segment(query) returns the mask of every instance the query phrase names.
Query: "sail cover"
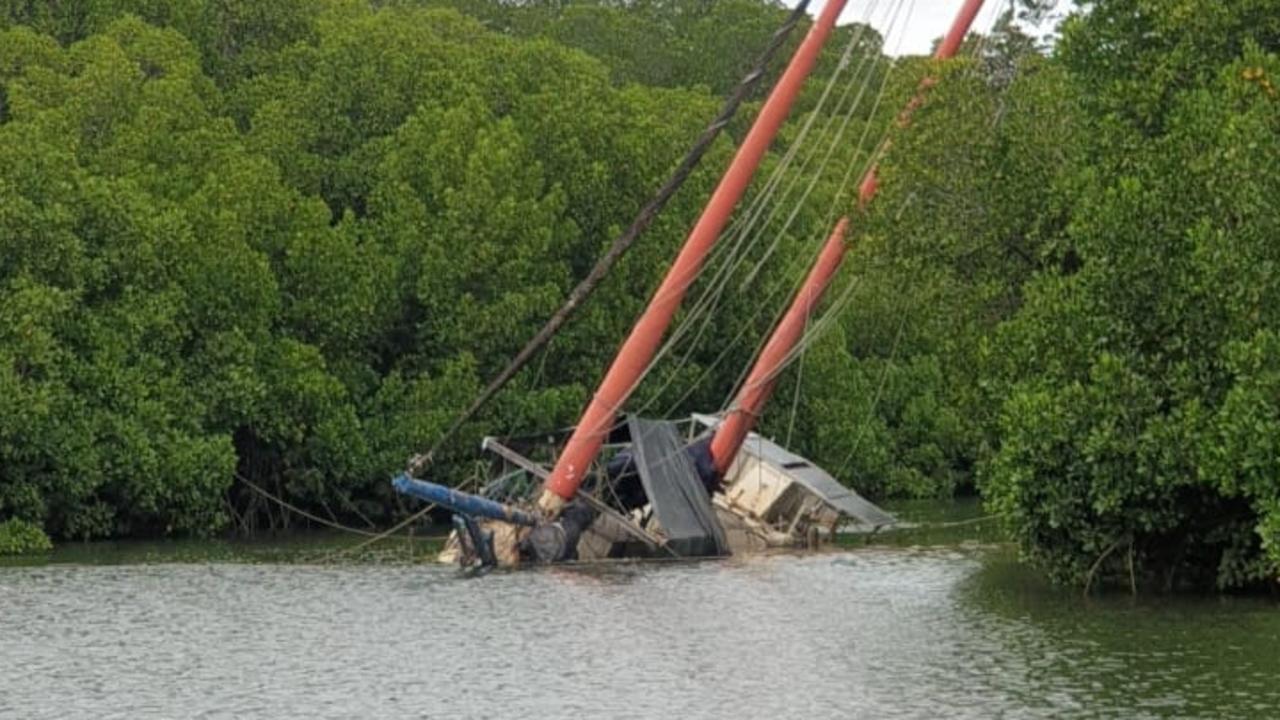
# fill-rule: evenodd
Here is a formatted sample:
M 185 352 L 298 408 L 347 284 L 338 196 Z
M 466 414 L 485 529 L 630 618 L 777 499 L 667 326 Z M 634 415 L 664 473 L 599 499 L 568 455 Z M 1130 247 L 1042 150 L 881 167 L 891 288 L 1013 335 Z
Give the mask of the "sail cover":
M 723 531 L 716 518 L 710 499 L 686 450 L 686 445 L 675 423 L 629 416 L 628 421 L 636 467 L 655 516 L 660 524 L 672 550 L 682 556 L 712 556 L 729 554 Z

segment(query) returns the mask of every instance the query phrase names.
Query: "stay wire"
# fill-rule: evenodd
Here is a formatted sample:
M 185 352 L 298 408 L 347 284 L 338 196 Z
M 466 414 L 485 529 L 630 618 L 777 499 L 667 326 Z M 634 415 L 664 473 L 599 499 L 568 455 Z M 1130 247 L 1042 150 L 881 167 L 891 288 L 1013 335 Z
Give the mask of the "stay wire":
M 807 194 L 796 201 L 788 203 L 792 190 L 805 175 L 807 169 L 814 159 L 822 154 L 821 148 L 815 147 L 791 178 L 781 196 L 773 206 L 763 225 L 756 232 L 755 227 L 764 208 L 759 205 L 759 210 L 741 231 L 745 234 L 755 231 L 756 235 L 746 246 L 751 247 L 761 238 L 780 208 L 785 204 L 800 207 L 805 201 Z M 861 82 L 862 70 L 872 56 L 868 54 L 863 56 L 853 77 L 854 82 L 847 85 L 836 105 L 836 112 L 827 116 L 825 126 L 819 135 L 829 137 L 830 127 L 844 114 L 846 126 L 860 102 L 861 94 L 865 89 L 869 76 Z M 713 279 L 711 286 L 702 296 L 691 315 L 697 314 L 697 308 L 709 308 L 708 312 L 699 315 L 704 326 L 710 322 L 723 294 L 724 285 L 733 277 L 746 259 L 745 251 L 726 263 Z M 851 39 L 842 58 L 838 70 L 846 66 L 851 52 L 860 43 L 867 24 L 860 24 L 858 31 Z M 839 112 L 853 85 L 860 86 L 859 96 L 846 113 Z M 742 284 L 744 291 L 766 260 L 767 256 L 756 261 L 749 276 Z M 839 142 L 839 135 L 829 142 L 829 148 L 824 155 L 823 166 L 829 160 Z M 820 113 L 822 102 L 808 118 L 809 123 Z M 829 83 L 823 99 L 828 95 L 833 83 Z M 673 334 L 672 340 L 679 340 L 678 334 Z M 831 80 L 836 80 L 837 72 Z M 780 232 L 786 232 L 786 226 Z
M 806 328 L 806 332 L 797 346 L 779 366 L 775 372 L 770 374 L 766 381 L 770 381 L 789 364 L 794 361 L 797 351 L 801 352 L 819 337 L 831 323 L 828 319 L 839 315 L 847 303 L 850 294 L 847 290 L 829 309 L 811 329 Z M 987 32 L 980 34 L 973 53 L 980 58 L 985 48 L 985 44 L 990 36 L 990 27 Z M 912 194 L 904 202 L 896 213 L 898 217 L 905 211 L 906 207 L 916 195 Z M 900 313 L 900 328 L 905 326 L 906 313 Z M 883 139 L 879 146 L 878 156 L 887 146 Z M 972 68 L 967 72 L 975 72 L 976 68 Z M 878 158 L 873 158 L 872 167 L 874 163 Z M 895 352 L 897 344 L 895 340 Z M 886 131 L 886 140 L 888 135 Z
M 788 353 L 778 367 L 765 378 L 764 382 L 769 382 L 775 379 L 798 358 L 802 359 L 809 346 L 818 340 L 836 322 L 850 302 L 854 291 L 858 285 L 855 277 L 839 295 L 826 312 L 819 315 L 817 321 L 811 324 L 806 318 L 806 328 L 799 342 Z M 882 156 L 883 152 L 887 147 L 887 139 L 893 131 L 893 125 L 891 121 L 881 134 L 879 141 L 876 145 L 876 150 L 866 155 L 866 161 L 861 169 L 863 177 L 874 168 Z M 862 149 L 869 134 L 870 127 L 888 87 L 889 75 L 897 65 L 891 60 L 889 66 L 877 97 L 876 102 L 859 143 L 855 158 L 862 155 Z M 832 204 L 831 210 L 835 209 L 843 198 L 848 189 L 848 184 L 854 175 L 853 171 L 858 168 L 857 162 L 851 162 L 849 170 L 845 174 L 835 200 Z M 788 433 L 790 435 L 795 419 L 801 387 L 798 377 L 792 407 L 792 411 Z M 891 357 L 895 354 L 900 338 L 905 327 L 906 315 L 899 312 L 900 318 L 899 329 L 891 350 Z M 729 349 L 740 340 L 745 328 L 750 326 L 744 326 L 744 330 L 740 330 L 732 343 L 723 349 L 712 367 L 718 364 L 726 355 Z M 901 204 L 895 214 L 900 217 L 916 196 L 912 193 Z M 886 375 L 882 374 L 880 386 L 872 404 L 873 409 L 878 403 L 885 381 Z M 683 403 L 693 389 L 684 394 L 666 414 L 670 415 L 678 405 Z M 750 363 L 739 378 L 737 385 L 741 385 L 746 373 L 751 368 Z M 914 11 L 914 0 L 910 0 L 910 9 L 907 14 L 908 21 Z M 979 53 L 986 36 L 982 35 L 978 46 Z M 785 286 L 780 285 L 770 296 L 776 295 L 780 288 Z M 658 393 L 646 405 L 650 404 L 662 393 Z M 729 408 L 729 402 L 727 398 L 723 408 Z M 703 372 L 703 378 L 707 375 L 711 368 Z M 764 344 L 757 349 L 756 356 Z M 807 160 L 801 168 L 807 167 Z M 784 193 L 783 197 L 784 201 L 788 193 Z M 806 193 L 801 202 L 808 197 Z M 775 317 L 774 327 L 778 323 Z M 758 311 L 753 317 L 758 317 Z M 736 387 L 734 395 L 738 392 Z M 767 220 L 765 227 L 769 224 Z
M 434 456 L 498 391 L 502 389 L 529 360 L 540 349 L 555 335 L 641 233 L 648 228 L 656 216 L 692 172 L 710 146 L 766 71 L 770 60 L 806 13 L 810 0 L 800 0 L 785 22 L 773 35 L 748 75 L 742 79 L 717 116 L 692 146 L 673 174 L 657 193 L 642 209 L 624 233 L 618 237 L 589 273 L 574 289 L 561 307 L 480 394 L 450 425 L 425 454 L 415 455 L 409 461 L 409 472 L 416 472 L 429 463 Z
M 792 363 L 798 357 L 802 357 L 805 351 L 825 333 L 827 329 L 835 323 L 842 314 L 852 297 L 853 292 L 859 284 L 855 277 L 831 305 L 827 312 L 820 314 L 817 320 L 810 326 L 807 322 L 805 332 L 795 347 L 791 349 L 777 368 L 767 376 L 766 381 L 770 381 L 774 379 Z M 886 142 L 893 129 L 892 120 L 883 131 L 876 146 L 876 151 L 867 154 L 862 176 L 866 175 L 877 163 L 886 147 Z M 897 66 L 896 62 L 890 61 L 888 65 L 888 70 L 877 95 L 876 102 L 870 117 L 874 118 L 887 90 L 890 75 Z M 857 164 L 852 162 L 850 169 L 846 174 L 836 198 L 832 205 L 833 209 L 842 200 Z M 739 340 L 749 325 L 745 325 L 731 344 L 723 349 L 713 366 L 717 364 L 726 356 L 729 349 Z M 871 122 L 869 121 L 860 140 L 855 158 L 864 154 L 862 149 L 869 134 Z M 907 197 L 899 207 L 896 214 L 899 218 L 915 197 L 913 193 Z M 677 406 L 683 402 L 698 384 L 694 384 L 677 402 Z M 914 11 L 914 0 L 910 0 L 907 14 L 908 22 Z M 747 365 L 739 379 L 737 385 L 741 385 L 746 373 L 752 365 Z M 905 315 L 900 321 L 899 338 L 902 328 L 905 328 Z M 776 295 L 780 288 L 785 286 L 779 285 L 770 296 Z M 641 377 L 648 374 L 652 367 L 652 362 Z M 897 339 L 890 353 L 896 353 Z M 724 408 L 729 407 L 729 399 L 725 400 Z M 878 395 L 873 401 L 873 408 L 878 402 Z M 986 39 L 984 35 L 980 40 L 979 46 Z M 669 415 L 674 411 L 674 407 L 665 414 Z M 646 406 L 660 395 L 655 395 Z M 797 385 L 797 398 L 798 400 L 799 385 Z M 704 371 L 703 376 L 707 375 L 709 371 Z M 758 311 L 753 317 L 758 317 Z M 777 318 L 774 323 L 776 327 Z M 882 376 L 882 387 L 884 380 Z
M 717 306 L 716 299 L 727 285 L 728 272 L 734 268 L 747 251 L 744 242 L 755 239 L 744 231 L 740 221 L 726 233 L 730 236 L 723 239 L 714 247 L 701 271 L 692 275 L 681 284 L 670 289 L 670 293 L 685 292 L 696 281 L 703 278 L 707 267 L 715 267 L 716 271 L 711 277 L 709 287 L 698 299 L 691 310 L 687 312 L 630 387 L 633 392 L 685 336 L 713 308 Z M 773 197 L 791 162 L 803 147 L 821 107 L 825 104 L 837 77 L 848 65 L 847 58 L 860 41 L 864 28 L 860 28 L 847 46 L 835 73 L 829 80 L 816 108 L 806 119 L 799 134 L 780 163 L 774 169 L 765 185 L 765 189 L 754 198 L 752 207 L 761 206 Z M 679 365 L 668 372 L 664 388 L 677 377 L 680 369 Z M 661 395 L 661 390 L 651 396 L 638 412 L 643 412 Z M 656 295 L 651 302 L 658 301 L 667 296 Z M 704 323 L 695 339 L 699 338 L 705 328 Z M 728 258 L 721 262 L 716 262 L 723 257 Z M 613 412 L 620 412 L 620 407 Z
M 356 535 L 368 537 L 377 537 L 378 533 L 348 526 L 321 517 L 307 511 L 283 499 L 250 480 L 239 472 L 234 472 L 233 476 L 241 483 L 268 500 L 295 514 L 327 527 Z
M 725 344 L 710 365 L 705 368 L 697 379 L 684 394 L 673 403 L 665 414 L 670 415 L 723 363 L 731 351 L 735 349 L 747 333 L 757 322 L 762 312 L 772 305 L 782 291 L 791 288 L 788 284 L 780 283 L 769 292 L 764 302 L 757 305 L 757 309 L 742 323 L 732 339 Z M 872 111 L 873 118 L 884 96 L 896 65 L 889 60 L 886 64 L 886 71 Z M 721 405 L 721 411 L 727 408 L 752 365 L 746 364 Z M 812 263 L 820 249 L 807 256 L 799 256 L 791 261 L 785 273 L 788 277 L 806 262 Z M 869 134 L 871 127 L 869 123 L 859 143 L 859 149 L 854 153 L 855 158 L 862 154 L 861 148 Z M 771 327 L 775 326 L 786 308 L 777 309 Z M 841 202 L 844 194 L 843 186 L 832 206 Z M 846 185 L 848 176 L 852 174 L 852 167 L 850 172 L 846 174 Z M 754 362 L 756 354 L 750 359 Z
M 685 352 L 673 367 L 664 370 L 667 377 L 661 388 L 654 392 L 639 412 L 648 408 L 679 375 L 679 371 L 687 364 L 714 317 L 723 295 L 735 273 L 745 259 L 748 250 L 763 234 L 751 232 L 757 219 L 752 219 L 736 231 L 727 244 L 731 248 L 723 262 L 716 265 L 716 270 L 707 281 L 707 286 L 650 362 L 642 378 L 648 375 L 684 338 L 696 324 L 697 329 Z M 818 104 L 806 120 L 805 127 L 787 152 L 791 158 L 801 146 L 814 119 L 818 116 L 843 68 L 847 67 L 851 51 L 860 45 L 865 26 L 861 24 L 848 44 L 835 73 L 830 79 Z M 775 170 L 768 187 L 773 188 L 760 195 L 772 194 L 779 184 L 771 180 L 786 173 L 786 159 Z M 801 165 L 800 173 L 820 151 L 816 148 Z M 788 187 L 779 203 L 784 202 L 790 191 Z M 837 106 L 842 106 L 845 92 Z M 766 204 L 759 204 L 754 207 L 763 208 Z M 724 240 L 717 248 L 726 246 Z
M 831 216 L 839 214 L 851 181 L 856 171 L 861 170 L 862 177 L 874 166 L 874 157 L 868 154 L 864 163 L 859 164 L 855 159 L 863 155 L 866 142 L 870 137 L 874 122 L 870 121 L 865 125 L 854 156 L 855 160 L 851 162 L 831 207 Z M 756 349 L 752 356 L 752 362 L 743 367 L 721 407 L 722 413 L 729 408 L 733 399 L 738 393 L 767 338 L 767 333 L 765 339 Z M 890 81 L 898 65 L 897 61 L 889 59 L 870 117 L 874 120 L 886 96 Z M 746 323 L 732 342 L 736 344 L 759 316 L 758 311 Z M 791 289 L 789 285 L 779 284 L 770 294 L 768 302 L 770 305 L 781 291 Z M 877 144 L 881 144 L 893 129 L 890 121 L 881 132 Z M 784 307 L 777 311 L 771 327 L 775 327 L 785 311 Z M 912 0 L 907 13 L 907 24 L 914 12 L 914 0 Z M 807 259 L 810 266 L 820 251 L 820 247 Z M 726 355 L 729 348 L 724 349 L 714 366 Z M 797 264 L 793 260 L 792 267 Z M 900 36 L 899 46 L 902 40 Z
M 757 311 L 753 313 L 747 324 L 742 327 L 731 342 L 723 348 L 719 356 L 708 369 L 704 371 L 698 381 L 694 383 L 690 390 L 685 393 L 676 403 L 673 409 L 684 401 L 688 396 L 701 382 L 723 359 L 727 355 L 729 350 L 740 341 L 745 332 L 753 325 L 760 312 L 772 302 L 780 291 L 788 288 L 790 284 L 782 283 L 775 287 L 769 297 L 769 301 L 759 306 Z M 885 63 L 888 70 L 885 75 L 879 91 L 877 95 L 876 107 L 878 107 L 880 100 L 883 96 L 886 88 L 888 79 L 893 67 L 892 60 Z M 861 91 L 856 98 L 854 103 L 849 106 L 848 110 L 844 113 L 845 121 L 844 125 L 847 125 L 849 119 L 861 104 L 863 94 Z M 812 258 L 801 257 L 799 262 L 794 261 L 787 266 L 786 273 L 788 276 L 795 273 L 803 260 Z M 903 3 L 899 0 L 898 4 L 894 6 L 891 27 L 896 25 Z M 656 400 L 661 397 L 661 392 L 652 395 L 649 401 L 645 406 L 646 408 Z M 867 76 L 860 84 L 864 89 L 871 78 L 871 74 L 869 70 Z M 832 124 L 839 118 L 841 114 L 837 114 L 829 117 L 828 128 Z M 877 54 L 874 58 L 871 67 L 874 68 L 880 61 L 880 56 Z M 668 379 L 668 384 L 676 377 L 675 373 L 670 373 Z M 724 289 L 723 285 L 716 287 L 717 293 L 722 293 Z M 742 264 L 740 259 L 737 264 L 730 268 L 735 270 Z M 859 149 L 865 142 L 865 132 L 864 139 L 859 141 Z M 840 136 L 838 135 L 834 140 L 833 145 L 839 141 Z M 752 272 L 753 277 L 759 274 L 756 272 Z M 811 157 L 815 157 L 819 154 L 815 152 Z M 855 74 L 855 80 L 861 74 Z M 873 57 L 869 55 L 864 57 L 864 62 L 867 57 Z M 855 40 L 860 42 L 860 38 L 855 38 Z M 862 152 L 855 153 L 855 157 Z M 828 152 L 829 156 L 834 150 Z M 724 277 L 732 277 L 732 275 L 727 275 Z M 686 353 L 686 358 L 690 356 Z M 793 182 L 793 186 L 797 183 Z M 670 409 L 667 414 L 670 414 Z
M 887 383 L 888 374 L 896 356 L 907 323 L 908 313 L 899 304 L 898 309 L 899 325 L 888 356 L 881 371 L 876 390 L 864 421 L 859 426 L 859 430 L 852 446 L 839 466 L 842 475 L 854 456 L 877 409 Z M 991 26 L 986 33 L 980 34 L 973 55 L 980 60 L 991 32 Z M 916 195 L 912 193 L 897 214 L 899 218 L 905 210 L 905 205 Z M 977 67 L 970 67 L 968 74 L 978 73 Z M 918 267 L 916 280 L 919 274 Z
M 848 66 L 852 51 L 860 44 L 866 25 L 860 25 L 846 45 L 836 69 L 827 82 L 818 103 L 805 119 L 796 139 L 792 142 L 780 163 L 773 169 L 761 192 L 756 194 L 747 208 L 714 247 L 704 267 L 715 265 L 717 269 L 706 289 L 649 365 L 654 365 L 687 331 L 693 320 L 703 317 L 709 298 L 714 299 L 718 294 L 722 277 L 735 268 L 749 246 L 744 240 L 750 240 L 755 221 L 774 198 L 792 163 L 802 148 L 809 147 L 807 142 L 815 122 L 819 118 L 839 78 Z M 815 147 L 801 165 L 800 173 L 820 150 Z M 685 291 L 695 279 L 699 279 L 701 273 L 677 290 Z M 718 265 L 714 262 L 725 254 L 729 258 Z M 779 202 L 784 201 L 789 193 L 788 188 Z

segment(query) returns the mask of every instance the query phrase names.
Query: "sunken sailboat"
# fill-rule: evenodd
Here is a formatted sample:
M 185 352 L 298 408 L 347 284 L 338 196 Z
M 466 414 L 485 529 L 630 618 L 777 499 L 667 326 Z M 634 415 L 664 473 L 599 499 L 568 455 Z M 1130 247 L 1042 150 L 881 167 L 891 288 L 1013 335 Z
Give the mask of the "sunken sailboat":
M 718 415 L 699 415 L 676 421 L 622 414 L 626 401 L 652 361 L 688 289 L 692 285 L 783 122 L 846 3 L 830 0 L 791 58 L 659 288 L 625 340 L 578 424 L 571 429 L 522 437 L 486 437 L 481 447 L 491 460 L 490 480 L 475 493 L 467 493 L 414 477 L 422 462 L 392 481 L 397 491 L 452 510 L 455 529 L 439 559 L 466 565 L 498 566 L 627 558 L 699 558 L 767 551 L 773 548 L 814 548 L 846 524 L 873 531 L 894 523 L 893 517 L 845 486 L 820 467 L 754 432 L 754 425 L 769 399 L 779 375 L 793 359 L 814 311 L 844 258 L 849 218 L 839 219 L 792 302 L 772 331 L 729 409 Z M 967 0 L 933 56 L 944 60 L 956 54 L 983 1 Z M 873 161 L 859 186 L 857 206 L 864 207 L 876 196 L 876 166 Z M 898 119 L 904 126 L 934 81 L 927 77 Z

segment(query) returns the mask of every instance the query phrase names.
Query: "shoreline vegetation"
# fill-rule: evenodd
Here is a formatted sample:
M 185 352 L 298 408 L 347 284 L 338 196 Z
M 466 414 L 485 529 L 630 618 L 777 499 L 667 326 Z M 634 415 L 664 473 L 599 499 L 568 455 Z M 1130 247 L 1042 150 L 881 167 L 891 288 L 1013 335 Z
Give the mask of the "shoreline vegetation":
M 316 516 L 372 531 L 408 514 L 387 479 L 433 441 L 552 311 L 671 170 L 788 11 L 764 0 L 703 3 L 456 0 L 90 0 L 80 3 L 12 3 L 0 9 L 0 554 L 44 552 L 52 541 L 266 534 L 307 525 L 236 478 L 240 476 Z M 721 355 L 748 358 L 807 263 L 848 167 L 866 161 L 856 142 L 832 143 L 832 163 L 786 163 L 830 142 L 842 120 L 848 137 L 891 135 L 876 205 L 859 217 L 836 293 L 848 292 L 846 309 L 784 377 L 762 427 L 872 499 L 978 497 L 1023 558 L 1061 584 L 1147 591 L 1275 589 L 1280 572 L 1280 125 L 1280 0 L 1189 5 L 1171 0 L 1097 0 L 1059 24 L 1051 41 L 1025 36 L 1011 13 L 966 44 L 966 58 L 939 67 L 924 58 L 889 59 L 877 31 L 853 24 L 836 32 L 762 172 L 812 189 L 807 205 L 744 256 L 708 325 L 636 392 L 634 407 L 672 416 L 720 407 L 741 368 Z M 760 104 L 756 92 L 663 213 L 577 317 L 435 460 L 431 479 L 455 484 L 472 475 L 479 437 L 569 425 L 670 259 Z M 879 89 L 881 101 L 842 115 L 820 97 L 847 50 L 848 81 Z M 892 113 L 928 73 L 939 79 L 909 129 L 894 126 Z M 802 33 L 795 33 L 761 86 L 768 87 Z M 1021 0 L 1016 12 L 1037 12 L 1045 2 Z M 800 145 L 807 119 L 817 135 Z
M 98 565 L 223 562 L 227 563 L 328 564 L 361 563 L 435 563 L 435 555 L 442 549 L 450 526 L 444 523 L 426 527 L 421 534 L 392 536 L 380 544 L 360 548 L 355 537 L 329 529 L 301 529 L 243 537 L 232 535 L 210 538 L 113 539 L 61 543 L 18 554 L 0 555 L 0 568 L 51 564 Z M 901 500 L 888 503 L 903 523 L 888 531 L 840 533 L 828 549 L 836 552 L 855 548 L 976 547 L 1009 546 L 991 515 L 984 515 L 976 498 L 957 500 Z M 644 561 L 617 561 L 621 564 L 645 563 Z

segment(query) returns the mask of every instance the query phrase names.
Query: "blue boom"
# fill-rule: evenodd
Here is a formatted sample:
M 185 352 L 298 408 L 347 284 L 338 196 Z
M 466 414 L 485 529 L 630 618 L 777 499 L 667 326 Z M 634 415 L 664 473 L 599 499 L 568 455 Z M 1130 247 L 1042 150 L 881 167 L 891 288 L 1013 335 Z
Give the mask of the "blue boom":
M 492 519 L 524 526 L 535 526 L 540 521 L 536 516 L 486 498 L 458 491 L 439 484 L 415 479 L 404 473 L 393 479 L 392 484 L 398 492 L 432 502 L 461 514 Z

